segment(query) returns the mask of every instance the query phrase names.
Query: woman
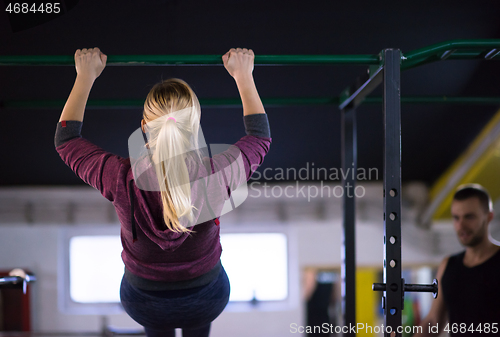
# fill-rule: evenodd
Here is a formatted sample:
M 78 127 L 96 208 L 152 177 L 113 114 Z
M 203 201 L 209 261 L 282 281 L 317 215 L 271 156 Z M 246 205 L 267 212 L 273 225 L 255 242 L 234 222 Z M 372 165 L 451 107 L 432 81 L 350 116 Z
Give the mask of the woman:
M 77 50 L 75 54 L 77 77 L 58 124 L 55 137 L 56 149 L 65 163 L 84 181 L 100 191 L 114 206 L 121 224 L 122 254 L 125 270 L 120 291 L 121 301 L 125 310 L 135 321 L 144 326 L 148 336 L 175 336 L 175 328 L 182 328 L 184 337 L 209 335 L 211 322 L 224 310 L 229 298 L 229 280 L 220 262 L 219 217 L 224 202 L 242 180 L 247 181 L 268 152 L 271 141 L 267 117 L 253 80 L 253 51 L 245 49 L 231 49 L 222 58 L 225 68 L 235 80 L 242 100 L 246 135 L 229 149 L 209 159 L 202 156 L 197 144 L 200 113 L 199 104 L 195 94 L 184 81 L 173 79 L 159 83 L 152 88 L 145 101 L 141 127 L 148 137 L 145 147 L 150 155 L 157 188 L 145 188 L 134 162 L 103 150 L 80 136 L 86 102 L 93 83 L 105 67 L 107 57 L 98 48 Z M 207 208 L 212 215 L 205 219 L 202 214 Z M 203 192 L 195 185 L 207 187 Z M 226 194 L 222 199 L 216 195 Z

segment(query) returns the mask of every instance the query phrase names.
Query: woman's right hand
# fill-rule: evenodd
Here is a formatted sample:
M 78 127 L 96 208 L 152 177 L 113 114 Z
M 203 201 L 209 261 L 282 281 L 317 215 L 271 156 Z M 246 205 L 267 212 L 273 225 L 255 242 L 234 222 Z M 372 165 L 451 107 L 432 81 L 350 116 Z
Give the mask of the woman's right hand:
M 242 102 L 244 116 L 259 113 L 266 113 L 257 91 L 252 74 L 254 66 L 254 52 L 250 49 L 233 48 L 223 55 L 222 59 L 225 67 L 231 76 L 234 78 L 239 91 Z
M 254 53 L 251 49 L 241 48 L 232 48 L 225 54 L 222 57 L 223 62 L 225 67 L 231 76 L 236 80 L 243 77 L 244 78 L 252 75 L 253 70 L 254 66 Z
M 107 55 L 101 52 L 99 48 L 93 48 L 87 49 L 85 48 L 81 50 L 79 48 L 75 53 L 75 67 L 78 75 L 88 77 L 93 81 L 101 74 L 106 65 Z

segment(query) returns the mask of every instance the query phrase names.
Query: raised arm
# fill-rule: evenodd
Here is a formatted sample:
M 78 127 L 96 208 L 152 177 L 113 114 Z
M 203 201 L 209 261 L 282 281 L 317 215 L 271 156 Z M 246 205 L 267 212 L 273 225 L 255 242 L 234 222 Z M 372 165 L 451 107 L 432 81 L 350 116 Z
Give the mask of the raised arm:
M 438 281 L 438 296 L 433 302 L 430 310 L 428 314 L 422 321 L 420 325 L 422 328 L 423 333 L 418 333 L 413 335 L 414 337 L 418 337 L 437 336 L 443 332 L 444 326 L 447 321 L 447 311 L 443 296 L 442 287 L 442 277 L 446 268 L 448 262 L 448 258 L 445 258 L 441 263 L 438 268 L 437 276 L 436 277 Z M 429 327 L 434 327 L 439 323 L 439 334 L 429 332 Z
M 75 53 L 75 64 L 77 75 L 74 86 L 63 109 L 59 122 L 66 121 L 83 121 L 85 108 L 91 88 L 96 78 L 100 75 L 106 64 L 107 56 L 100 51 L 99 48 L 93 48 L 89 49 L 78 49 Z
M 101 53 L 98 48 L 77 50 L 75 54 L 75 63 L 77 74 L 74 86 L 65 105 L 55 132 L 55 147 L 64 162 L 86 183 L 100 191 L 108 200 L 113 201 L 116 195 L 117 183 L 117 177 L 124 161 L 121 157 L 105 151 L 89 141 L 81 137 L 80 132 L 82 125 L 86 103 L 93 83 L 105 67 L 107 56 Z
M 255 114 L 264 114 L 265 110 L 256 88 L 253 77 L 254 59 L 254 53 L 251 49 L 239 48 L 236 49 L 232 48 L 222 57 L 224 65 L 231 76 L 235 79 L 240 95 L 242 102 L 244 116 Z
M 269 124 L 265 110 L 256 88 L 253 77 L 254 61 L 254 54 L 251 49 L 231 48 L 222 58 L 224 65 L 229 74 L 234 78 L 238 88 L 242 102 L 246 136 L 241 139 L 235 144 L 242 154 L 245 175 L 235 178 L 236 174 L 228 181 L 236 181 L 238 186 L 242 181 L 247 181 L 262 162 L 269 149 L 271 142 L 271 134 Z M 232 162 L 232 160 L 219 160 L 220 158 L 213 157 L 218 164 L 218 169 L 228 167 Z M 243 175 L 243 171 L 236 170 Z

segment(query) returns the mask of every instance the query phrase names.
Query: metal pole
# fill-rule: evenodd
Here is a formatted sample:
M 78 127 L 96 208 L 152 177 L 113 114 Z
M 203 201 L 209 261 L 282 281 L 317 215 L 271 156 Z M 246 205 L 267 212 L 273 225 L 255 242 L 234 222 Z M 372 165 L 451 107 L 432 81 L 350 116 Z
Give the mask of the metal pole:
M 342 261 L 341 271 L 342 281 L 342 300 L 343 326 L 350 327 L 356 325 L 355 308 L 355 288 L 356 280 L 355 276 L 356 268 L 355 245 L 355 175 L 357 167 L 357 146 L 356 123 L 356 111 L 353 107 L 347 110 L 341 110 L 342 126 L 342 166 L 343 174 L 346 178 L 343 182 L 343 213 L 344 215 L 343 222 Z M 349 332 L 342 335 L 346 336 L 355 336 L 354 333 Z
M 383 105 L 385 130 L 384 167 L 384 281 L 388 286 L 384 294 L 384 311 L 386 332 L 384 336 L 392 336 L 387 331 L 396 332 L 398 327 L 402 326 L 402 316 L 404 289 L 402 289 L 401 258 L 401 114 L 400 91 L 400 69 L 401 55 L 399 50 L 387 49 L 383 51 L 384 59 L 384 69 L 383 88 L 384 101 Z

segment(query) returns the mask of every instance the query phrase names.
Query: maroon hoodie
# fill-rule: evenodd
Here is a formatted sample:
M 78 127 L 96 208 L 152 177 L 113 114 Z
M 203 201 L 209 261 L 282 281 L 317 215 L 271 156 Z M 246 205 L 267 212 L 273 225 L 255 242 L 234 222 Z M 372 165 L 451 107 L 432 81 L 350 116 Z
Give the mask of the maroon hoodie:
M 65 128 L 66 122 L 58 123 L 58 131 L 56 131 L 56 149 L 63 160 L 83 181 L 97 189 L 104 197 L 112 202 L 116 210 L 121 226 L 121 239 L 123 247 L 122 258 L 128 271 L 141 278 L 163 282 L 173 282 L 189 280 L 207 273 L 218 264 L 222 250 L 220 242 L 218 220 L 214 219 L 198 224 L 192 228 L 195 233 L 176 233 L 167 229 L 164 223 L 160 191 L 146 191 L 139 189 L 135 183 L 129 158 L 124 158 L 106 151 L 80 136 L 79 134 L 59 145 L 57 141 L 61 128 Z M 233 145 L 241 152 L 246 178 L 248 180 L 257 167 L 261 164 L 270 147 L 271 141 L 266 115 L 256 116 L 252 115 L 244 117 L 247 134 Z M 229 166 L 228 157 L 224 153 L 213 157 L 212 163 L 216 171 Z M 201 166 L 196 173 L 199 177 L 205 177 L 213 172 L 204 170 L 205 166 Z M 255 125 L 262 125 L 264 120 L 268 131 L 256 130 Z M 225 183 L 221 181 L 221 188 L 227 188 Z M 135 235 L 132 228 L 136 226 Z M 133 195 L 131 199 L 131 188 Z

